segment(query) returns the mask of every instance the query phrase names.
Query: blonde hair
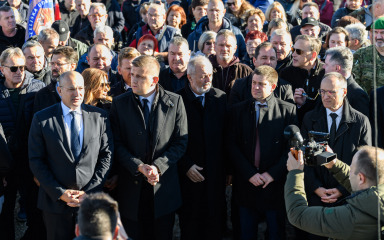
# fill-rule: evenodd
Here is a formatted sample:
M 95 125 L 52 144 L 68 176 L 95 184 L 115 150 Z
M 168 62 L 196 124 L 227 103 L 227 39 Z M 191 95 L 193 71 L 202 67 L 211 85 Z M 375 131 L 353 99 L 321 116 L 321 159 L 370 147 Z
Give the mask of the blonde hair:
M 84 103 L 87 104 L 91 104 L 96 100 L 96 94 L 99 90 L 99 88 L 103 86 L 102 85 L 104 79 L 108 79 L 108 77 L 107 73 L 99 69 L 93 68 L 88 68 L 83 71 L 82 75 L 84 79 L 85 92 L 84 97 Z M 107 95 L 106 100 L 111 101 L 112 101 L 112 97 L 108 96 Z M 109 92 L 109 86 L 107 86 Z
M 266 11 L 265 16 L 267 21 L 270 22 L 271 20 L 270 16 L 273 9 L 274 10 L 278 10 L 282 15 L 281 19 L 285 21 L 286 22 L 287 20 L 285 11 L 281 3 L 275 1 L 271 4 L 269 6 Z

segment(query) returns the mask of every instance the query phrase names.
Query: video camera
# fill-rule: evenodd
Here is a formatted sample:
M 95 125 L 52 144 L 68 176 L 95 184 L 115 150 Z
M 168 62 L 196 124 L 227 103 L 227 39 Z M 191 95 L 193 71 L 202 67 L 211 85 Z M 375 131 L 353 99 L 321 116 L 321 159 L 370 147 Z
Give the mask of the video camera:
M 295 158 L 298 159 L 298 150 L 301 150 L 303 152 L 304 162 L 307 166 L 318 166 L 331 161 L 337 157 L 335 153 L 331 153 L 326 151 L 326 147 L 328 144 L 327 140 L 329 139 L 329 134 L 327 133 L 313 131 L 309 131 L 308 136 L 309 134 L 309 140 L 304 140 L 302 136 L 298 127 L 294 125 L 288 125 L 284 130 L 284 134 L 285 138 L 289 140 L 289 144 L 292 153 Z

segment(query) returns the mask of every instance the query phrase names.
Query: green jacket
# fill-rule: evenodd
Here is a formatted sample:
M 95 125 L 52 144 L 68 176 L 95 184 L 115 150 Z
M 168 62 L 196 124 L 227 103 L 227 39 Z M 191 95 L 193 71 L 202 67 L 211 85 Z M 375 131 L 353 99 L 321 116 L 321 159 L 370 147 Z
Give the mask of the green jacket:
M 377 187 L 372 187 L 368 189 L 357 192 L 346 199 L 347 204 L 336 207 L 308 207 L 304 186 L 304 172 L 300 170 L 293 170 L 288 173 L 285 185 L 285 201 L 288 218 L 291 224 L 303 230 L 318 235 L 338 239 L 357 239 L 361 240 L 378 239 L 377 232 L 377 198 L 379 195 L 380 201 L 380 215 L 382 226 L 384 222 L 384 184 L 379 185 L 379 193 Z M 351 190 L 351 186 L 349 180 L 349 166 L 341 161 L 338 161 L 331 170 L 334 176 L 346 189 Z
M 79 58 L 79 60 L 81 56 L 88 51 L 88 45 L 87 45 L 80 41 L 70 37 L 68 40 L 68 46 L 71 46 L 78 54 Z
M 374 45 L 370 45 L 369 47 L 361 48 L 354 53 L 354 62 L 352 71 L 355 76 L 356 81 L 363 89 L 369 93 L 373 87 L 373 49 Z M 376 75 L 377 87 L 384 86 L 384 61 L 382 61 L 376 49 Z

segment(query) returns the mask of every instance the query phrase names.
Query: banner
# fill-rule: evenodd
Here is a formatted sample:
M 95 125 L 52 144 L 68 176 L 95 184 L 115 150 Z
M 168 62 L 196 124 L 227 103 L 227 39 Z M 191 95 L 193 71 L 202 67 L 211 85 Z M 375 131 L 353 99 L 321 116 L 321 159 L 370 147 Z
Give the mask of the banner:
M 48 28 L 50 28 L 52 24 L 55 20 L 54 9 L 54 5 L 53 0 L 30 0 L 27 22 L 26 40 L 35 35 L 38 35 L 41 30 Z

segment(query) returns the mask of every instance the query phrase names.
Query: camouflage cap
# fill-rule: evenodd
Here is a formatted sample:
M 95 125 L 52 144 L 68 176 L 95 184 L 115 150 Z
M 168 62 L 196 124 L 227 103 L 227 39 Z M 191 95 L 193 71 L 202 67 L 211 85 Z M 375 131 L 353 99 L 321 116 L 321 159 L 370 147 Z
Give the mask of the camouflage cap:
M 384 29 L 384 17 L 381 17 L 377 19 L 374 23 L 374 29 Z

